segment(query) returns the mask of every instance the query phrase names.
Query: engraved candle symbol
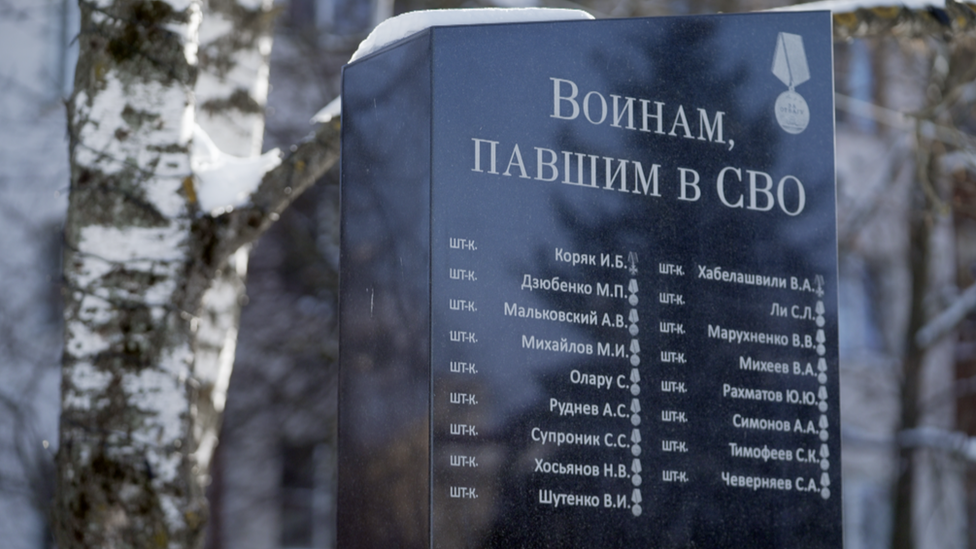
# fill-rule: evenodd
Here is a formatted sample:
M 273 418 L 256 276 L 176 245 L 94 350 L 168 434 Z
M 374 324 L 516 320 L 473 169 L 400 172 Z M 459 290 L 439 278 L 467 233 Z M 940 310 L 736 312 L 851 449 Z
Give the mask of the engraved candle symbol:
M 795 87 L 810 79 L 810 74 L 804 49 L 802 37 L 795 34 L 780 32 L 777 38 L 777 43 L 772 68 L 773 74 L 788 87 L 788 90 L 780 94 L 775 103 L 774 110 L 777 121 L 783 130 L 791 134 L 798 134 L 804 131 L 809 123 L 810 117 L 810 109 L 802 96 L 795 92 Z

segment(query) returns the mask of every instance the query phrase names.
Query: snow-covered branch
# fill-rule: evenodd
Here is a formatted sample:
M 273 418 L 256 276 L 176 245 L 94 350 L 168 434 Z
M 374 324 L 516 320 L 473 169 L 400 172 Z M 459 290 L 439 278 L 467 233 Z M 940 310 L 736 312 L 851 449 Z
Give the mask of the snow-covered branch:
M 212 234 L 212 250 L 207 266 L 217 269 L 235 251 L 243 245 L 253 242 L 277 220 L 282 211 L 329 170 L 339 159 L 340 123 L 337 119 L 325 124 L 319 125 L 315 133 L 301 143 L 274 168 L 266 173 L 247 203 L 241 207 L 215 217 L 203 216 L 196 222 L 200 231 Z
M 250 196 L 259 186 L 263 175 L 281 163 L 279 149 L 273 149 L 259 156 L 239 157 L 223 152 L 198 124 L 194 130 L 193 144 L 191 150 L 191 165 L 198 185 L 196 196 L 200 209 L 213 215 L 218 215 L 246 204 Z
M 899 1 L 885 0 L 821 0 L 777 8 L 776 11 L 805 11 L 828 10 L 834 13 L 850 13 L 859 10 L 890 10 L 894 9 L 925 10 L 930 8 L 939 9 L 945 9 L 946 0 L 903 0 Z

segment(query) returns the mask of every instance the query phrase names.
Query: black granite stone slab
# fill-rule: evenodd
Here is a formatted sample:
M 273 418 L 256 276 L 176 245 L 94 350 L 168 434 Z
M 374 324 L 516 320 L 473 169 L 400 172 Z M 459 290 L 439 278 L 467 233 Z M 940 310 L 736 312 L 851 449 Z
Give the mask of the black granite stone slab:
M 828 12 L 540 23 L 433 28 L 345 67 L 343 86 L 341 324 L 338 536 L 342 548 L 838 548 L 842 547 L 831 23 Z

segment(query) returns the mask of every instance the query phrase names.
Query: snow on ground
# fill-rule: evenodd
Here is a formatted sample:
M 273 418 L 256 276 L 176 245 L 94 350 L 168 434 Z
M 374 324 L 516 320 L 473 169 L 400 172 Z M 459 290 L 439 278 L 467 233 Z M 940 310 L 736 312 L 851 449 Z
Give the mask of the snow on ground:
M 434 26 L 451 26 L 577 20 L 590 20 L 594 17 L 583 10 L 573 9 L 531 8 L 482 8 L 478 9 L 426 10 L 409 12 L 383 21 L 360 44 L 349 60 L 350 63 L 395 42 Z M 341 98 L 337 97 L 313 117 L 312 122 L 326 123 L 341 112 Z

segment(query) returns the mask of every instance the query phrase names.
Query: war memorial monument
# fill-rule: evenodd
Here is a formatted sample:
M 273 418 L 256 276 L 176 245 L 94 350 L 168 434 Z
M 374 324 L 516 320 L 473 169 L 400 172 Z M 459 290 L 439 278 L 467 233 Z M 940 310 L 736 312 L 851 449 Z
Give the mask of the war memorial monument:
M 832 53 L 830 13 L 815 12 L 433 27 L 351 63 L 344 70 L 342 126 L 342 215 L 338 536 L 340 548 L 493 548 L 834 549 L 842 548 Z

